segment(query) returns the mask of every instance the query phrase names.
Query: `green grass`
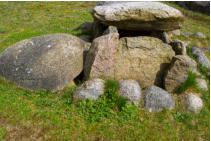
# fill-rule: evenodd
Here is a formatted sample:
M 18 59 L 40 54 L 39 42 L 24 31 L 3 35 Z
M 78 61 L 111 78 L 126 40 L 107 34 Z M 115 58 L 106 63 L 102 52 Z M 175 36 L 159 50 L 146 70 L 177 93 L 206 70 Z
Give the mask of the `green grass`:
M 4 128 L 0 129 L 0 139 L 1 141 L 4 137 L 6 132 L 6 130 L 7 129 Z
M 210 67 L 205 67 L 198 63 L 197 64 L 197 68 L 200 73 L 204 76 L 208 83 L 209 85 L 210 83 Z M 197 62 L 198 62 L 196 58 L 195 58 L 193 53 L 192 52 L 192 48 L 191 47 L 187 47 L 186 49 L 187 53 L 188 56 L 193 59 Z
M 79 114 L 83 117 L 89 122 L 94 123 L 103 121 L 106 118 L 117 117 L 123 121 L 127 121 L 131 119 L 132 117 L 136 117 L 133 115 L 137 115 L 138 111 L 138 106 L 132 104 L 128 104 L 126 99 L 123 98 L 118 95 L 118 82 L 114 80 L 106 80 L 105 85 L 105 93 L 102 95 L 101 95 L 100 99 L 96 100 L 97 101 L 88 99 L 90 100 L 80 102 L 76 105 L 78 105 L 78 110 Z
M 106 83 L 105 94 L 102 95 L 101 98 L 95 101 L 96 100 L 92 100 L 88 99 L 88 101 L 83 101 L 78 103 L 78 111 L 81 116 L 85 118 L 88 122 L 93 122 L 91 123 L 103 121 L 106 117 L 108 118 L 112 116 L 112 109 L 116 107 L 117 106 L 115 102 L 116 102 L 118 86 L 116 81 L 111 80 L 107 80 Z M 113 84 L 115 85 L 112 85 Z
M 205 67 L 200 64 L 198 64 L 197 67 L 200 73 L 204 76 L 205 76 L 205 78 L 208 82 L 209 85 L 210 83 L 210 68 L 209 67 Z
M 28 136 L 37 134 L 45 140 L 94 140 L 98 139 L 105 140 L 129 140 L 134 139 L 138 140 L 141 139 L 146 141 L 151 140 L 197 140 L 200 138 L 207 140 L 209 139 L 209 91 L 202 93 L 205 106 L 199 115 L 187 113 L 185 113 L 178 101 L 174 110 L 172 111 L 165 110 L 160 113 L 151 114 L 145 110 L 142 106 L 136 107 L 135 105 L 125 104 L 119 109 L 115 99 L 116 91 L 112 91 L 117 88 L 108 81 L 107 82 L 108 86 L 107 92 L 112 96 L 96 101 L 83 102 L 80 106 L 80 102 L 74 103 L 71 98 L 72 92 L 75 88 L 69 87 L 57 93 L 51 93 L 44 91 L 31 92 L 18 87 L 18 86 L 1 78 L 0 81 L 0 116 L 1 114 L 0 123 L 4 125 L 4 128 L 11 127 L 18 127 L 17 135 L 23 133 Z M 11 133 L 6 131 L 5 135 L 5 139 L 10 140 L 8 135 Z
M 1 13 L 0 18 L 1 18 L 0 25 L 0 51 L 2 51 L 10 45 L 11 45 L 18 41 L 28 38 L 41 35 L 55 33 L 69 33 L 75 35 L 80 35 L 81 33 L 78 27 L 85 21 L 93 21 L 93 20 L 89 11 L 96 5 L 96 2 L 0 2 L 0 9 Z
M 194 59 L 194 56 L 192 52 L 192 48 L 191 47 L 187 47 L 186 50 L 187 54 L 190 58 Z
M 151 141 L 163 141 L 167 140 L 180 141 L 188 141 L 209 140 L 210 136 L 210 107 L 210 90 L 206 91 L 199 91 L 204 103 L 202 111 L 198 114 L 186 113 L 180 103 L 179 100 L 175 94 L 176 106 L 172 111 L 165 110 L 159 113 L 150 113 L 145 110 L 142 103 L 139 107 L 127 103 L 124 99 L 119 100 L 117 93 L 118 89 L 118 82 L 111 80 L 106 81 L 106 91 L 100 100 L 84 102 L 72 102 L 72 92 L 76 87 L 67 87 L 63 90 L 56 93 L 44 91 L 30 91 L 19 87 L 15 84 L 0 77 L 0 139 L 9 140 L 29 140 L 36 139 L 56 141 L 57 140 L 83 140 L 87 141 L 94 140 L 121 140 L 128 141 L 132 140 Z M 40 35 L 54 33 L 66 33 L 80 36 L 81 32 L 78 27 L 85 21 L 93 21 L 90 11 L 97 2 L 0 2 L 0 52 L 14 43 L 24 39 Z M 209 17 L 201 14 L 195 13 L 182 9 L 184 13 L 188 13 L 185 22 L 185 26 L 180 30 L 193 32 L 202 31 L 208 38 L 203 40 L 196 40 L 191 36 L 191 42 L 195 41 L 196 44 L 209 45 L 209 22 Z M 208 70 L 198 67 L 203 75 L 207 75 Z
M 204 39 L 200 39 L 193 36 L 187 37 L 181 35 L 179 36 L 175 36 L 171 38 L 173 39 L 177 39 L 185 41 L 190 41 L 192 45 L 193 44 L 199 47 L 205 47 L 209 48 L 210 46 L 210 17 L 207 15 L 191 11 L 192 10 L 187 10 L 180 7 L 172 3 L 167 2 L 163 2 L 173 7 L 178 9 L 182 12 L 185 17 L 184 22 L 184 26 L 180 29 L 181 33 L 184 32 L 193 32 L 191 33 L 202 32 L 205 36 L 206 34 L 206 38 Z
M 188 89 L 192 88 L 193 89 L 197 89 L 196 74 L 190 71 L 189 73 L 188 71 L 188 76 L 185 82 L 180 85 L 176 90 L 177 93 L 181 93 L 186 91 Z

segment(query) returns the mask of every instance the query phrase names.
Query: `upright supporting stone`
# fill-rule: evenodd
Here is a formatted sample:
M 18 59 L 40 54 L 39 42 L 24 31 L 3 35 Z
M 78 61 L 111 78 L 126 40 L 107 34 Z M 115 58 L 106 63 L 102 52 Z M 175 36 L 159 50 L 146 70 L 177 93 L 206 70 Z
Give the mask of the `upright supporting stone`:
M 86 59 L 84 67 L 84 73 L 85 79 L 88 79 L 89 77 L 94 78 L 103 76 L 104 77 L 112 77 L 114 69 L 113 64 L 114 57 L 117 50 L 119 39 L 119 34 L 117 33 L 111 33 L 97 38 L 94 40 L 88 53 Z
M 162 34 L 162 38 L 163 42 L 168 44 L 169 42 L 169 40 L 168 40 L 166 32 L 164 31 Z

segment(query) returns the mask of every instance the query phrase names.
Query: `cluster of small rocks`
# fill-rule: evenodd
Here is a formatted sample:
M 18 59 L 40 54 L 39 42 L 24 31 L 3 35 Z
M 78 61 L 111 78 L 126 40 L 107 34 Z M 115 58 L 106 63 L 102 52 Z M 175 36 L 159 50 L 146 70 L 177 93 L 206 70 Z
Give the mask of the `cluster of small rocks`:
M 96 101 L 105 91 L 105 82 L 102 78 L 111 78 L 119 81 L 119 95 L 129 100 L 129 102 L 138 105 L 143 97 L 145 108 L 150 112 L 158 112 L 164 109 L 172 110 L 175 105 L 175 101 L 172 95 L 177 87 L 184 83 L 188 76 L 188 72 L 192 71 L 199 75 L 201 74 L 197 70 L 197 63 L 192 59 L 186 55 L 186 49 L 187 43 L 179 40 L 168 40 L 166 37 L 167 31 L 177 35 L 181 33 L 177 30 L 182 27 L 184 18 L 180 11 L 164 4 L 157 2 L 99 2 L 98 6 L 93 9 L 92 14 L 95 21 L 92 23 L 85 23 L 81 25 L 82 30 L 87 33 L 79 38 L 68 34 L 52 34 L 32 38 L 21 41 L 7 48 L 4 52 L 0 54 L 0 75 L 10 80 L 14 81 L 21 86 L 32 90 L 41 89 L 56 91 L 60 90 L 67 86 L 80 75 L 85 82 L 73 92 L 73 100 L 85 100 L 89 98 Z M 202 108 L 203 102 L 194 96 L 186 95 L 184 100 L 189 111 L 197 112 Z M 204 54 L 193 48 L 192 52 L 200 64 L 209 67 L 209 61 Z M 202 89 L 207 89 L 206 82 L 202 79 L 197 80 Z M 92 42 L 91 37 L 94 37 Z

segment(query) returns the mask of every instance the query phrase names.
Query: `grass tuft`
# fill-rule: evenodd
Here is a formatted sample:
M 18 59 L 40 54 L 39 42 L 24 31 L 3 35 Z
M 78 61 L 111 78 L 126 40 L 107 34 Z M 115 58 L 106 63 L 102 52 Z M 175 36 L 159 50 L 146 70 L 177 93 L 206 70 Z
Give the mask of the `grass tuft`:
M 5 128 L 1 128 L 3 129 L 0 129 L 0 140 L 4 140 L 3 139 L 5 135 L 7 130 Z
M 195 59 L 194 56 L 194 54 L 192 52 L 192 48 L 191 47 L 187 47 L 186 50 L 187 54 L 190 58 Z
M 210 85 L 210 68 L 209 67 L 205 67 L 200 64 L 197 64 L 197 68 L 201 74 L 205 76 L 206 81 L 209 82 Z
M 206 81 L 209 82 L 210 85 L 210 67 L 205 67 L 198 63 L 198 62 L 194 56 L 194 54 L 192 52 L 192 48 L 191 47 L 187 47 L 186 49 L 187 53 L 188 56 L 193 59 L 197 62 L 197 68 L 200 73 L 204 76 L 205 76 Z
M 83 101 L 78 103 L 78 111 L 84 118 L 90 122 L 100 122 L 104 120 L 105 118 L 114 117 L 122 117 L 119 119 L 128 120 L 135 117 L 133 116 L 137 114 L 135 113 L 138 113 L 138 108 L 136 105 L 130 104 L 127 103 L 127 99 L 123 98 L 118 95 L 118 81 L 112 80 L 106 80 L 105 85 L 105 93 L 97 100 L 93 100 Z
M 196 74 L 190 71 L 188 74 L 188 76 L 185 82 L 180 85 L 176 90 L 177 93 L 181 93 L 185 91 L 190 88 L 196 89 L 197 88 L 196 75 Z

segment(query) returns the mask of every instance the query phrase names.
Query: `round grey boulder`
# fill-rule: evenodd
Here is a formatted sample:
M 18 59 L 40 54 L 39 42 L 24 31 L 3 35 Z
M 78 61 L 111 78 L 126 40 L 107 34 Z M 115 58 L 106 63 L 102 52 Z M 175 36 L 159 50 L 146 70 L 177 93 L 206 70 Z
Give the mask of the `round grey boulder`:
M 97 100 L 100 96 L 101 95 L 104 93 L 104 82 L 105 84 L 104 80 L 96 78 L 97 79 L 89 80 L 83 83 L 80 87 L 76 88 L 77 89 L 73 91 L 73 98 L 75 101 L 80 100 L 84 100 L 88 99 Z
M 28 88 L 32 90 L 41 89 L 49 90 L 54 91 L 62 89 L 66 86 L 83 71 L 83 52 L 87 44 L 83 41 L 77 37 L 71 35 L 65 34 L 50 34 L 48 35 L 40 36 L 24 40 L 17 43 L 4 50 L 0 55 L 0 75 L 7 79 L 15 81 L 16 83 L 25 88 Z
M 208 90 L 207 84 L 205 80 L 203 79 L 197 78 L 196 81 L 199 88 L 206 91 Z
M 138 82 L 134 80 L 124 80 L 120 82 L 119 87 L 119 95 L 129 100 L 130 103 L 133 103 L 137 105 L 139 104 L 141 97 L 141 89 Z
M 202 52 L 199 48 L 195 47 L 191 47 L 193 48 L 191 50 L 194 55 L 199 54 L 203 53 Z
M 203 34 L 204 33 L 198 32 L 194 34 L 195 37 L 203 39 L 207 37 Z
M 199 64 L 200 64 L 205 67 L 210 67 L 210 63 L 208 58 L 203 54 L 196 54 L 195 56 Z
M 182 35 L 186 37 L 189 37 L 193 35 L 193 33 L 191 32 L 183 32 Z
M 209 60 L 205 55 L 199 48 L 195 47 L 193 47 L 192 50 L 191 50 L 194 55 L 195 58 L 197 59 L 198 63 L 205 67 L 210 67 L 210 61 Z
M 163 109 L 167 109 L 171 110 L 173 109 L 175 105 L 175 101 L 173 97 L 166 91 L 156 86 L 149 86 L 151 87 L 147 87 L 144 91 L 144 96 L 145 108 L 150 112 L 158 112 L 162 110 Z
M 191 93 L 187 94 L 184 94 L 180 97 L 182 97 L 182 101 L 185 106 L 186 110 L 190 112 L 199 113 L 203 106 L 203 102 L 201 98 L 195 94 Z

